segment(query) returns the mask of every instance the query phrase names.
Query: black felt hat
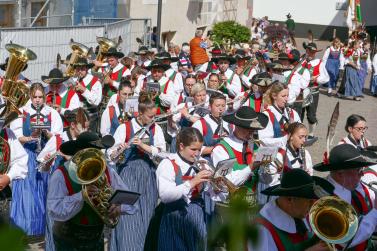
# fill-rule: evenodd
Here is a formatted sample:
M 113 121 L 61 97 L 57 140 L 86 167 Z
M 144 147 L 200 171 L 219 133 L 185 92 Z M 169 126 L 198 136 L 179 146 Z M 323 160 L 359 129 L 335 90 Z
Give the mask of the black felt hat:
M 116 49 L 117 48 L 111 47 L 113 48 L 109 48 L 109 50 L 105 53 L 102 54 L 106 57 L 107 57 L 114 56 L 112 57 L 120 58 L 124 57 L 124 53 L 121 52 Z
M 9 57 L 8 57 L 4 60 L 6 61 L 2 64 L 0 64 L 0 69 L 4 71 L 6 71 L 7 65 L 8 65 Z M 26 64 L 23 69 L 22 71 L 25 71 L 27 69 L 28 65 L 29 64 Z
M 170 53 L 166 52 L 161 52 L 157 54 L 156 54 L 155 58 L 157 59 L 164 60 L 170 60 L 172 62 L 176 62 L 180 59 L 177 57 L 171 57 Z
M 87 59 L 82 57 L 80 57 L 77 61 L 77 62 L 73 64 L 74 69 L 76 67 L 87 67 L 88 69 L 93 67 L 94 65 L 93 63 L 89 63 Z
M 326 180 L 322 178 L 314 176 L 310 176 L 308 173 L 301 169 L 293 169 L 286 172 L 282 174 L 281 184 L 273 186 L 266 189 L 260 193 L 271 196 L 296 197 L 311 199 L 317 199 L 324 196 L 332 195 L 334 190 L 334 186 Z
M 170 68 L 170 65 L 164 64 L 163 64 L 162 60 L 158 59 L 155 59 L 145 68 L 150 71 L 151 69 L 156 68 L 161 68 L 165 70 L 165 71 Z
M 269 73 L 265 72 L 261 72 L 253 76 L 250 81 L 251 83 L 261 87 L 267 87 L 271 86 L 273 82 L 271 77 Z
M 289 60 L 290 59 L 287 53 L 281 52 L 283 53 L 279 53 L 278 56 L 278 60 Z
M 68 75 L 67 77 L 64 76 L 62 71 L 60 69 L 56 68 L 55 68 L 50 71 L 48 76 L 41 76 L 42 81 L 48 84 L 59 84 L 69 79 Z
M 243 59 L 248 60 L 252 57 L 250 56 L 245 54 L 247 53 L 242 49 L 237 49 L 234 56 L 237 60 L 239 59 Z
M 236 63 L 236 59 L 233 57 L 227 54 L 223 53 L 220 53 L 222 54 L 217 55 L 210 60 L 213 62 L 218 63 L 219 61 L 224 60 L 229 61 L 229 64 L 233 64 Z
M 267 115 L 263 114 L 264 113 L 255 112 L 255 110 L 250 107 L 244 106 L 242 106 L 234 113 L 227 115 L 223 116 L 224 121 L 235 125 L 243 128 L 250 129 L 259 130 L 263 129 L 267 126 L 268 122 L 268 118 Z
M 322 172 L 329 171 L 341 170 L 345 170 L 365 167 L 377 164 L 377 163 L 370 158 L 366 157 L 367 153 L 363 154 L 353 146 L 349 144 L 342 144 L 334 147 L 330 152 L 330 158 L 326 159 L 321 163 L 317 164 L 313 167 L 314 170 Z
M 318 50 L 317 47 L 316 43 L 313 42 L 306 44 L 304 41 L 303 45 L 304 49 L 310 49 L 308 50 L 318 52 L 319 52 L 323 50 Z
M 143 46 L 142 46 L 137 50 L 139 51 L 134 53 L 137 55 L 144 55 L 151 52 L 150 51 L 148 48 L 149 47 Z
M 72 156 L 79 151 L 88 148 L 106 149 L 112 147 L 115 143 L 114 139 L 111 135 L 107 135 L 101 138 L 95 133 L 91 132 L 84 132 L 80 134 L 76 140 L 67 141 L 60 146 L 60 151 L 64 154 L 70 156 Z
M 299 61 L 301 56 L 299 51 L 295 49 L 293 49 L 288 55 L 288 57 L 290 61 L 291 62 L 295 62 Z

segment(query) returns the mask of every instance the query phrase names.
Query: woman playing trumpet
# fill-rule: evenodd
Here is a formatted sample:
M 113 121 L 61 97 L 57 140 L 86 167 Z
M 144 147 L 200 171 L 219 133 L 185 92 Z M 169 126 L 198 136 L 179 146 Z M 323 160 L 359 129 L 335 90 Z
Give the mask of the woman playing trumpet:
M 299 168 L 302 169 L 312 176 L 313 174 L 313 166 L 311 156 L 309 152 L 304 148 L 305 141 L 308 134 L 308 131 L 304 124 L 298 122 L 294 122 L 289 125 L 288 130 L 288 139 L 286 147 L 279 148 L 276 156 L 274 161 L 267 166 L 259 170 L 260 181 L 258 185 L 258 191 L 261 191 L 271 186 L 275 185 L 280 184 L 281 174 L 295 168 Z M 268 202 L 268 198 L 264 195 L 258 193 L 258 203 L 262 205 Z
M 149 98 L 148 94 L 142 92 L 139 98 L 138 116 L 123 124 L 118 127 L 114 134 L 115 142 L 114 146 L 107 152 L 115 165 L 114 159 L 117 155 L 121 154 L 125 162 L 117 167 L 119 173 L 124 182 L 128 185 L 131 190 L 141 194 L 140 198 L 137 204 L 139 211 L 131 217 L 127 216 L 121 217 L 118 225 L 114 230 L 112 235 L 113 245 L 111 245 L 111 250 L 141 250 L 143 249 L 149 223 L 157 203 L 157 197 L 158 199 L 155 171 L 155 167 L 150 156 L 156 155 L 161 151 L 166 151 L 166 144 L 162 129 L 154 121 L 157 110 L 153 101 Z
M 177 146 L 178 152 L 168 159 L 163 160 L 158 167 L 156 172 L 159 196 L 161 200 L 165 205 L 163 212 L 160 228 L 158 242 L 158 250 L 194 250 L 192 251 L 206 250 L 206 239 L 207 233 L 206 228 L 204 206 L 204 202 L 201 195 L 205 182 L 209 180 L 212 173 L 207 165 L 203 168 L 199 168 L 194 164 L 196 157 L 200 154 L 203 143 L 203 138 L 201 133 L 196 128 L 183 128 L 177 136 Z
M 38 148 L 43 149 L 47 140 L 57 134 L 62 134 L 63 128 L 62 121 L 57 111 L 45 105 L 45 96 L 44 87 L 39 83 L 34 83 L 30 89 L 31 102 L 22 108 L 23 117 L 19 118 L 12 122 L 10 126 L 28 154 L 28 175 L 26 179 L 20 180 L 13 185 L 13 196 L 11 218 L 14 223 L 26 232 L 26 234 L 36 236 L 44 234 L 45 228 L 46 197 L 47 187 L 48 173 L 40 173 L 37 169 L 37 153 Z M 42 130 L 40 126 L 44 126 Z

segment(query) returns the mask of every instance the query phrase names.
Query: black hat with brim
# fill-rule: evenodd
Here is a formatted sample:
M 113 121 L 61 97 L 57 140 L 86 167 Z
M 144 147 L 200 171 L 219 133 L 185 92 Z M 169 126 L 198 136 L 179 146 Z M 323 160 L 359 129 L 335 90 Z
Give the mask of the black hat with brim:
M 245 51 L 241 49 L 237 49 L 234 56 L 236 60 L 242 59 L 247 60 L 249 60 L 251 57 L 252 56 L 246 55 Z
M 268 122 L 268 118 L 267 115 L 255 111 L 252 107 L 242 106 L 235 112 L 231 114 L 223 116 L 223 120 L 236 126 L 247 129 L 259 130 L 263 129 L 267 126 Z
M 301 169 L 293 169 L 286 172 L 282 175 L 281 183 L 277 185 L 273 186 L 261 191 L 262 194 L 270 196 L 295 197 L 310 199 L 317 199 L 323 196 L 332 195 L 334 190 L 334 186 L 329 182 L 322 178 L 314 176 L 310 176 L 308 173 Z
M 369 158 L 364 156 L 362 153 L 353 146 L 349 144 L 342 144 L 334 147 L 330 152 L 330 157 L 322 162 L 313 166 L 313 169 L 320 172 L 344 170 L 359 168 L 365 167 L 377 164 L 376 162 Z
M 278 56 L 278 60 L 289 60 L 289 57 L 287 53 L 279 53 Z
M 112 57 L 120 58 L 124 57 L 124 53 L 123 53 L 119 51 L 115 48 L 111 47 L 113 48 L 109 48 L 109 50 L 105 53 L 102 54 L 106 57 L 109 57 L 114 56 Z
M 69 76 L 65 77 L 60 69 L 56 68 L 55 68 L 50 71 L 48 76 L 41 76 L 42 81 L 46 83 L 51 85 L 54 84 L 59 84 L 69 79 Z
M 73 64 L 73 66 L 74 68 L 79 67 L 87 67 L 89 69 L 93 67 L 95 65 L 92 63 L 88 63 L 88 60 L 85 58 L 80 57 L 77 61 L 77 62 Z
M 150 71 L 151 70 L 154 68 L 160 68 L 164 69 L 165 72 L 167 70 L 171 67 L 169 66 L 171 65 L 163 64 L 162 60 L 158 59 L 156 59 L 151 62 L 146 68 L 146 69 Z
M 275 60 L 275 61 L 266 64 L 266 67 L 273 70 L 281 70 L 281 71 L 285 70 L 285 69 L 279 60 Z
M 4 71 L 6 71 L 7 65 L 8 65 L 9 57 L 8 57 L 4 60 L 6 61 L 2 64 L 0 64 L 0 69 Z M 24 71 L 28 68 L 28 64 L 26 64 L 23 69 L 22 71 Z
M 164 60 L 170 60 L 172 62 L 176 62 L 180 59 L 177 57 L 173 57 L 169 54 L 171 53 L 166 52 L 163 52 L 156 54 L 155 58 L 157 59 Z
M 148 48 L 149 47 L 143 46 L 141 46 L 138 50 L 138 52 L 135 52 L 135 55 L 144 55 L 151 52 L 150 51 Z
M 262 72 L 255 75 L 250 79 L 250 83 L 254 84 L 261 87 L 267 87 L 271 86 L 273 82 L 271 77 L 269 73 L 265 72 Z
M 236 63 L 236 59 L 233 57 L 229 55 L 222 53 L 223 54 L 217 55 L 211 59 L 211 61 L 217 64 L 220 61 L 225 60 L 229 62 L 229 64 L 233 64 Z
M 318 46 L 314 43 L 313 42 L 311 43 L 306 44 L 304 41 L 303 45 L 304 49 L 309 49 L 311 51 L 319 52 L 323 50 L 318 50 L 317 47 Z
M 289 61 L 292 62 L 298 62 L 300 60 L 301 56 L 299 51 L 295 49 L 293 49 L 288 55 Z
M 79 151 L 88 148 L 106 149 L 112 147 L 114 144 L 114 139 L 111 135 L 107 135 L 101 138 L 95 133 L 91 132 L 84 132 L 80 134 L 76 140 L 67 141 L 60 146 L 60 152 L 71 157 Z

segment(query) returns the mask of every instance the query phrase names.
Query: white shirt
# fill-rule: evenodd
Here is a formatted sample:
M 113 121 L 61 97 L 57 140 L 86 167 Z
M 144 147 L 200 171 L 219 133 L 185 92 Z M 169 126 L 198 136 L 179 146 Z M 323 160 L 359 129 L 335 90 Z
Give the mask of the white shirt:
M 110 110 L 109 105 L 104 111 L 102 114 L 101 118 L 100 131 L 102 136 L 104 136 L 110 134 L 111 126 Z M 119 107 L 117 103 L 116 103 L 112 105 L 114 108 L 114 115 L 117 119 L 119 117 L 120 113 Z M 115 96 L 114 94 L 112 97 Z
M 119 63 L 113 68 L 111 76 L 112 75 L 116 73 L 122 69 L 122 68 L 127 66 L 122 65 L 124 64 Z M 131 75 L 131 72 L 128 68 L 123 72 L 122 77 L 126 77 Z M 119 88 L 119 84 L 121 83 L 113 79 L 113 81 L 112 86 L 116 88 L 117 89 Z M 104 72 L 104 68 L 101 68 L 103 72 Z M 108 68 L 107 71 L 109 70 Z
M 45 104 L 41 110 L 41 115 L 42 113 L 45 117 L 46 116 L 51 113 L 51 127 L 50 132 L 55 135 L 58 134 L 62 134 L 63 130 L 63 123 L 61 118 L 58 112 L 52 108 L 46 105 Z M 24 136 L 23 133 L 23 119 L 24 118 L 20 117 L 10 123 L 10 127 L 13 131 L 17 138 Z M 20 109 L 22 113 L 24 111 L 30 114 L 30 116 L 36 114 L 36 110 L 34 110 L 31 106 L 31 102 L 30 102 Z
M 78 95 L 75 93 L 72 97 L 69 104 L 68 108 L 65 108 L 61 107 L 60 112 L 61 115 L 64 115 L 64 113 L 66 110 L 70 110 L 71 111 L 82 106 L 80 101 Z M 65 96 L 69 90 L 67 86 L 64 84 L 65 85 L 61 85 L 61 86 L 57 93 L 61 98 Z M 50 90 L 49 86 L 47 86 L 45 91 L 46 95 L 49 94 Z
M 102 85 L 98 79 L 89 91 L 86 87 L 85 90 L 81 95 L 86 99 L 86 100 L 90 105 L 97 106 L 99 105 L 102 99 Z M 91 82 L 93 78 L 93 75 L 87 74 L 82 81 L 84 83 L 85 87 L 89 85 L 90 85 Z M 75 82 L 78 79 L 74 79 Z
M 227 175 L 226 176 L 234 185 L 238 186 L 242 185 L 245 181 L 247 181 L 251 174 L 251 170 L 248 166 L 244 166 L 246 167 L 240 170 L 234 170 Z M 222 146 L 218 145 L 216 146 L 215 146 L 211 153 L 211 157 L 213 165 L 216 167 L 219 162 L 230 158 L 229 154 L 228 153 Z M 233 135 L 233 134 L 228 137 L 223 138 L 231 147 L 237 151 L 242 152 L 243 148 L 243 141 L 242 141 L 237 138 Z
M 164 76 L 157 82 L 159 83 L 161 87 L 166 86 L 163 88 L 167 90 L 161 90 L 159 97 L 162 105 L 166 107 L 170 107 L 174 102 L 175 100 L 175 96 L 179 94 L 175 94 L 174 84 L 171 80 Z M 139 80 L 138 81 L 137 85 L 134 90 L 135 96 L 139 96 L 141 90 L 142 90 L 144 86 L 144 82 L 148 83 L 150 82 L 154 82 L 154 80 L 150 77 L 152 76 L 148 76 L 146 80 L 145 79 Z
M 245 86 L 250 87 L 251 85 L 250 81 L 253 77 L 254 76 L 259 72 L 257 67 L 255 66 L 250 67 L 253 68 L 249 71 L 248 75 L 246 74 L 241 74 L 240 76 L 241 80 L 244 85 Z
M 240 77 L 230 69 L 229 68 L 225 71 L 224 75 L 225 75 L 227 79 L 226 88 L 228 90 L 228 94 L 231 96 L 235 97 L 240 93 L 242 92 L 242 88 L 241 81 Z M 210 73 L 206 78 L 205 81 L 207 84 L 209 77 Z M 214 72 L 221 75 L 220 71 L 218 70 L 217 70 Z M 233 79 L 232 77 L 233 75 Z
M 70 196 L 62 173 L 59 169 L 53 172 L 49 181 L 47 197 L 47 211 L 52 220 L 57 221 L 68 221 L 80 212 L 84 204 L 84 200 L 81 191 L 74 194 Z M 108 168 L 111 183 L 111 187 L 115 190 L 128 190 L 127 186 L 124 183 L 118 174 L 112 168 Z M 122 204 L 121 209 L 122 214 L 133 214 L 137 211 L 137 207 L 128 205 Z M 65 162 L 65 167 L 69 162 Z
M 369 213 L 364 216 L 359 224 L 358 231 L 357 231 L 349 248 L 361 243 L 366 240 L 368 240 L 376 229 L 377 223 L 377 211 L 374 207 Z M 351 196 L 351 191 L 345 188 L 339 184 L 329 175 L 326 179 L 335 186 L 334 194 L 344 200 L 349 204 L 351 204 L 352 194 Z M 370 198 L 372 202 L 372 205 L 374 205 L 376 197 L 374 192 L 368 189 L 369 190 Z M 360 183 L 359 183 L 356 189 L 364 198 L 365 194 L 364 191 Z
M 293 104 L 296 100 L 302 90 L 308 88 L 310 80 L 310 74 L 309 70 L 305 69 L 303 71 L 301 66 L 299 67 L 294 72 L 292 76 L 291 75 L 292 71 L 286 71 L 283 73 L 286 78 L 288 85 L 289 94 L 288 98 L 288 102 L 289 104 Z
M 27 167 L 28 159 L 28 155 L 27 153 L 22 146 L 11 129 L 7 128 L 5 128 L 8 138 L 7 142 L 8 142 L 10 149 L 10 155 L 9 170 L 7 174 L 6 175 L 10 178 L 10 182 L 11 181 L 15 179 L 25 179 L 28 173 L 28 165 Z
M 154 143 L 153 147 L 151 145 L 152 151 L 152 156 L 157 154 L 158 152 L 162 151 L 166 151 L 166 143 L 163 132 L 161 128 L 158 124 L 155 124 L 155 133 L 153 137 Z M 116 130 L 114 134 L 115 144 L 111 148 L 107 150 L 108 156 L 109 156 L 115 151 L 116 151 L 120 144 L 121 144 L 125 143 L 126 137 L 126 124 L 121 124 Z M 134 133 L 138 132 L 142 128 L 138 122 L 136 122 L 136 118 L 131 119 L 131 124 Z M 149 137 L 150 136 L 145 133 L 142 135 L 140 135 L 140 139 L 148 139 Z M 114 165 L 115 165 L 115 163 L 109 160 L 109 164 Z
M 218 125 L 216 121 L 215 121 L 211 118 L 210 114 L 208 114 L 203 117 L 203 118 L 207 123 L 210 127 L 213 133 L 215 133 L 215 132 L 219 125 Z M 231 134 L 233 130 L 229 123 L 223 120 L 222 119 L 223 126 L 223 130 L 228 132 L 228 134 Z M 203 129 L 202 124 L 200 120 L 198 120 L 191 126 L 198 129 L 201 133 L 203 136 Z M 207 130 L 209 129 L 208 127 Z
M 165 76 L 170 79 L 170 75 L 171 76 L 174 74 L 176 74 L 174 80 L 173 79 L 175 93 L 178 95 L 183 91 L 184 87 L 182 74 L 176 71 L 172 68 L 169 68 L 169 69 L 165 71 Z
M 267 111 L 262 112 L 267 115 L 269 119 L 266 128 L 263 129 L 258 131 L 258 138 L 262 141 L 265 146 L 285 147 L 288 138 L 287 135 L 278 138 L 274 138 L 274 135 L 273 124 L 270 119 L 269 114 Z M 293 121 L 290 122 L 301 122 L 300 118 L 296 111 L 290 108 L 286 108 L 285 110 L 284 108 L 284 113 L 285 117 L 289 120 L 291 120 L 288 111 L 289 109 L 289 112 L 293 112 Z M 275 119 L 279 122 L 283 116 L 279 111 L 278 112 L 274 106 L 268 106 L 268 109 L 275 115 Z
M 326 69 L 326 65 L 322 61 L 321 59 L 314 59 L 307 63 L 311 65 L 311 67 L 315 67 L 319 64 L 320 64 L 319 69 L 319 73 L 318 77 L 316 81 L 319 85 L 327 83 L 329 81 L 329 77 L 328 73 Z
M 374 70 L 373 75 L 374 76 L 376 76 L 377 74 L 377 54 L 375 54 L 373 58 L 372 65 Z

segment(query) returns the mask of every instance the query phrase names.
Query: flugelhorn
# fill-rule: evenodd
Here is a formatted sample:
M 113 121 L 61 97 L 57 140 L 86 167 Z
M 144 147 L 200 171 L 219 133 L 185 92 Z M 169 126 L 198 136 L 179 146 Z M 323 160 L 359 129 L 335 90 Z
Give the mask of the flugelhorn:
M 78 184 L 82 185 L 82 194 L 84 199 L 91 207 L 108 227 L 113 228 L 118 224 L 118 218 L 109 218 L 108 208 L 110 207 L 109 200 L 113 194 L 113 190 L 105 174 L 106 166 L 105 156 L 100 149 L 90 148 L 79 150 L 72 158 L 69 163 L 69 174 L 71 179 Z M 87 187 L 89 185 L 95 185 L 98 189 L 96 193 L 89 194 Z
M 4 80 L 1 89 L 2 95 L 6 101 L 6 107 L 0 115 L 1 118 L 5 119 L 4 126 L 6 126 L 20 114 L 19 108 L 23 106 L 28 102 L 29 98 L 29 88 L 23 81 L 19 81 L 18 78 L 20 74 L 26 66 L 29 60 L 35 60 L 37 57 L 35 53 L 29 49 L 22 46 L 15 44 L 11 43 L 4 46 L 9 51 L 9 58 L 6 70 L 4 76 Z
M 96 38 L 97 42 L 99 45 L 99 50 L 97 54 L 96 61 L 103 62 L 105 58 L 104 53 L 107 53 L 110 48 L 117 48 L 122 41 L 122 39 L 120 35 L 117 42 L 114 41 L 105 37 L 98 37 Z M 92 69 L 92 73 L 96 74 L 98 72 L 99 68 L 100 67 L 94 66 Z
M 69 76 L 70 77 L 74 76 L 75 72 L 73 65 L 77 62 L 80 57 L 85 58 L 87 57 L 91 49 L 81 43 L 75 42 L 72 39 L 69 45 L 71 48 L 72 52 L 64 74 L 65 76 Z

